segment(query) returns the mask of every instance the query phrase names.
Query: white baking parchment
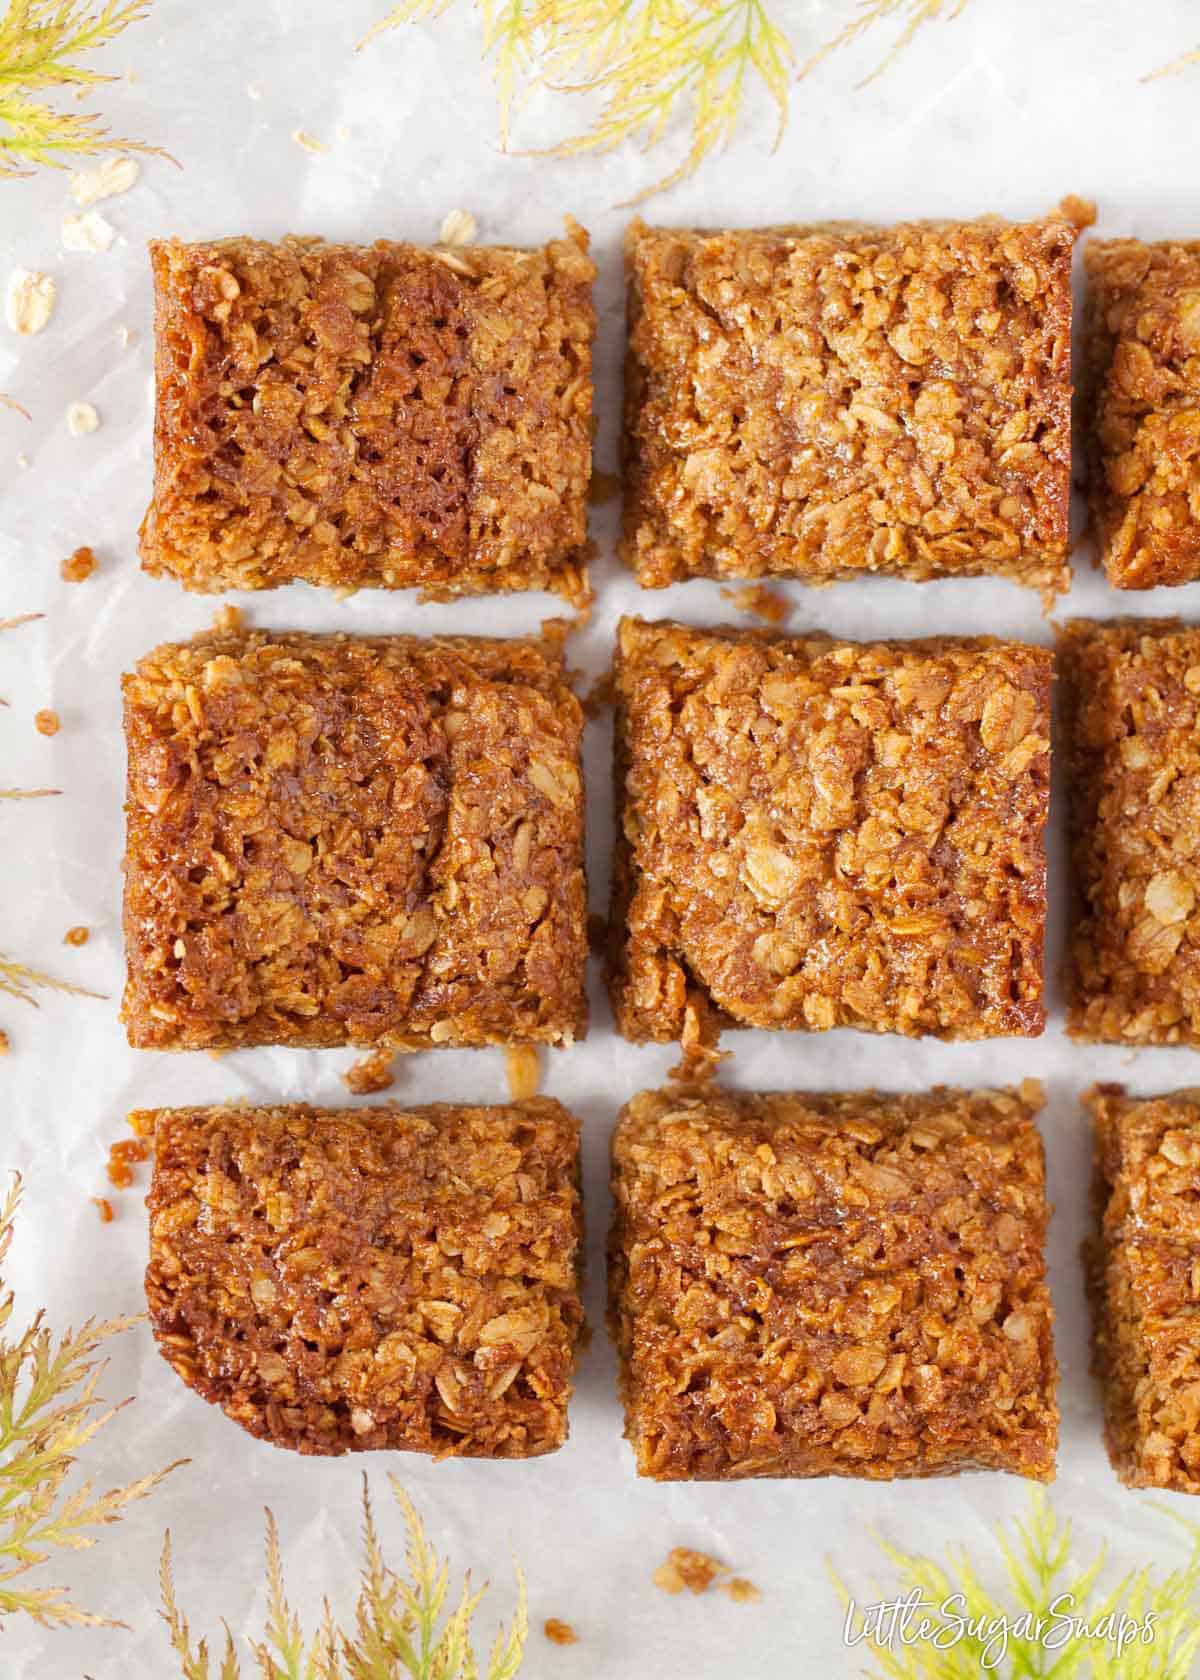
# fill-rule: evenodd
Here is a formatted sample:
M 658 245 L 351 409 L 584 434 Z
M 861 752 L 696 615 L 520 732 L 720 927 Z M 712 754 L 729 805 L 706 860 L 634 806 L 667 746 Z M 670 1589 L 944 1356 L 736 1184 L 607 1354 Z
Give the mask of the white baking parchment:
M 23 1315 L 44 1304 L 54 1325 L 140 1309 L 146 1168 L 107 1227 L 88 1198 L 104 1191 L 104 1155 L 131 1107 L 229 1099 L 352 1102 L 340 1078 L 354 1053 L 251 1051 L 222 1058 L 130 1052 L 118 1023 L 123 772 L 118 679 L 151 646 L 207 627 L 219 603 L 139 574 L 134 535 L 150 489 L 152 343 L 147 238 L 310 232 L 346 240 L 435 239 L 446 211 L 469 209 L 483 241 L 541 242 L 572 212 L 591 230 L 599 266 L 598 467 L 613 471 L 622 329 L 619 238 L 630 213 L 616 206 L 682 153 L 637 151 L 565 162 L 502 154 L 476 15 L 467 6 L 354 51 L 387 0 L 161 0 L 102 57 L 124 78 L 99 96 L 114 129 L 167 146 L 183 167 L 149 159 L 134 190 L 99 206 L 120 236 L 104 254 L 63 252 L 59 224 L 74 209 L 65 174 L 0 184 L 0 280 L 19 265 L 56 275 L 59 308 L 44 334 L 20 340 L 0 325 L 0 384 L 33 418 L 0 409 L 0 616 L 38 611 L 45 619 L 0 637 L 0 784 L 61 787 L 63 798 L 0 806 L 0 949 L 106 993 L 106 1002 L 43 995 L 37 1011 L 0 997 L 13 1052 L 0 1066 L 0 1165 L 25 1175 L 25 1199 L 7 1272 Z M 593 1026 L 587 1042 L 544 1058 L 544 1086 L 584 1122 L 591 1324 L 564 1451 L 531 1464 L 433 1463 L 400 1454 L 313 1461 L 258 1444 L 180 1385 L 141 1326 L 115 1345 L 103 1392 L 138 1397 L 94 1444 L 92 1472 L 111 1485 L 183 1455 L 193 1462 L 85 1555 L 58 1557 L 43 1572 L 132 1631 L 46 1633 L 16 1618 L 0 1634 L 2 1680 L 118 1680 L 176 1674 L 157 1614 L 156 1565 L 164 1528 L 173 1530 L 179 1591 L 196 1630 L 261 1626 L 263 1505 L 277 1514 L 292 1599 L 311 1623 L 325 1594 L 345 1613 L 357 1579 L 360 1473 L 370 1472 L 386 1542 L 399 1555 L 402 1526 L 386 1495 L 385 1471 L 401 1475 L 438 1546 L 491 1583 L 480 1632 L 511 1607 L 513 1555 L 526 1569 L 534 1627 L 524 1672 L 533 1680 L 843 1677 L 866 1671 L 867 1654 L 846 1649 L 827 1560 L 865 1597 L 891 1578 L 870 1533 L 934 1554 L 966 1544 L 992 1579 L 989 1527 L 1027 1509 L 1028 1487 L 998 1474 L 885 1486 L 841 1480 L 659 1486 L 634 1479 L 601 1309 L 607 1139 L 618 1107 L 636 1090 L 661 1083 L 677 1052 L 619 1042 L 593 975 Z M 971 0 L 960 18 L 931 24 L 883 78 L 857 89 L 887 45 L 878 29 L 795 89 L 790 127 L 773 154 L 771 112 L 757 95 L 736 144 L 647 210 L 665 222 L 710 224 L 1042 212 L 1069 191 L 1098 199 L 1102 234 L 1198 235 L 1195 171 L 1200 129 L 1200 69 L 1149 84 L 1138 78 L 1198 43 L 1200 15 L 1194 2 Z M 960 1045 L 846 1034 L 736 1034 L 721 1078 L 743 1088 L 908 1088 L 1042 1078 L 1054 1219 L 1049 1249 L 1062 1367 L 1062 1440 L 1055 1506 L 1072 1520 L 1078 1558 L 1109 1542 L 1112 1572 L 1187 1555 L 1151 1504 L 1200 1515 L 1195 1503 L 1122 1491 L 1102 1450 L 1077 1252 L 1086 1221 L 1090 1154 L 1077 1095 L 1097 1077 L 1153 1092 L 1200 1080 L 1194 1052 L 1070 1046 L 1053 977 L 1043 1039 Z M 867 580 L 816 590 L 785 583 L 794 625 L 855 637 L 988 631 L 1045 642 L 1052 634 L 1035 595 L 1004 583 L 891 584 Z M 255 626 L 317 630 L 527 632 L 562 605 L 545 595 L 425 606 L 412 595 L 365 591 L 346 601 L 303 586 L 235 599 Z M 589 679 L 607 665 L 616 617 L 627 610 L 709 624 L 738 617 L 713 584 L 642 594 L 614 560 L 614 505 L 597 508 L 596 613 L 568 653 Z M 499 1051 L 428 1053 L 402 1060 L 392 1098 L 502 1100 L 508 1092 Z M 685 1543 L 714 1554 L 761 1587 L 761 1603 L 663 1595 L 650 1580 L 669 1548 Z M 605 906 L 611 830 L 607 722 L 588 727 L 589 855 L 593 909 Z M 1197 587 L 1118 597 L 1094 574 L 1084 551 L 1066 613 L 1200 613 Z M 780 0 L 801 56 L 852 16 L 852 0 Z M 580 119 L 579 100 L 541 94 L 517 114 L 517 143 L 550 143 Z M 1055 789 L 1048 968 L 1054 976 L 1062 943 L 1062 790 Z M 77 587 L 60 581 L 59 561 L 84 542 L 101 558 L 98 574 Z M 80 399 L 96 405 L 100 429 L 72 437 L 65 410 Z M 580 1643 L 558 1650 L 540 1632 L 547 1615 L 573 1623 Z M 61 733 L 45 740 L 32 723 L 42 706 L 61 713 Z M 62 945 L 73 924 L 93 929 L 85 949 Z M 327 148 L 314 154 L 292 139 L 300 128 Z

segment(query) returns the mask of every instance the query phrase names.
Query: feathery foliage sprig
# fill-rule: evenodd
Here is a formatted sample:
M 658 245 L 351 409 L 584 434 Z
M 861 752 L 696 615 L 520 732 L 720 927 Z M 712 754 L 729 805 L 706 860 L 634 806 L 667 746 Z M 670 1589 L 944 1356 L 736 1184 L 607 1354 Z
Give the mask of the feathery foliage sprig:
M 75 984 L 54 977 L 0 953 L 0 992 L 37 1007 L 36 990 L 43 989 L 74 995 L 95 997 L 99 995 Z M 0 788 L 0 801 L 9 800 L 16 801 L 56 796 L 60 790 L 48 788 L 27 789 L 15 788 Z M 27 613 L 0 620 L 0 633 L 42 618 L 41 613 Z M 0 698 L 0 705 L 7 705 L 6 701 Z
M 1174 75 L 1189 68 L 1200 67 L 1200 46 L 1183 54 L 1173 61 L 1144 77 L 1144 81 L 1153 81 L 1163 77 Z
M 522 96 L 540 87 L 591 94 L 600 101 L 594 123 L 542 154 L 556 157 L 610 151 L 628 140 L 640 140 L 648 150 L 664 139 L 681 111 L 690 117 L 690 143 L 681 164 L 629 201 L 636 204 L 692 174 L 711 152 L 728 144 L 738 129 L 752 87 L 764 87 L 776 110 L 778 139 L 787 123 L 791 82 L 806 78 L 835 53 L 892 24 L 898 32 L 861 87 L 881 76 L 929 24 L 954 21 L 965 11 L 969 0 L 856 0 L 849 20 L 793 69 L 795 55 L 778 0 L 472 0 L 481 20 L 483 57 L 491 62 L 498 99 L 502 145 L 508 147 L 513 114 Z M 442 16 L 454 0 L 400 0 L 367 36 Z M 1199 47 L 1153 74 L 1168 75 L 1200 64 Z
M 79 63 L 80 58 L 109 42 L 147 14 L 154 0 L 10 0 L 0 19 L 0 178 L 30 174 L 35 166 L 66 167 L 66 157 L 112 151 L 157 152 L 157 148 L 110 135 L 99 116 L 86 112 L 61 112 L 43 96 L 54 91 L 78 94 L 116 78 Z
M 835 51 L 852 45 L 864 33 L 876 25 L 894 18 L 901 24 L 900 33 L 881 62 L 859 85 L 864 86 L 881 75 L 912 42 L 922 27 L 943 17 L 948 21 L 959 17 L 969 0 L 859 0 L 857 13 L 840 32 L 816 51 L 802 68 L 801 75 L 807 75 Z
M 102 995 L 70 982 L 65 981 L 0 954 L 0 992 L 38 1008 L 37 990 L 47 990 L 66 995 L 97 998 Z M 35 793 L 15 794 L 16 797 L 36 797 Z
M 123 1318 L 101 1323 L 90 1320 L 56 1341 L 39 1312 L 23 1331 L 9 1339 L 15 1298 L 0 1283 L 0 1619 L 23 1612 L 44 1627 L 120 1626 L 108 1618 L 77 1607 L 62 1586 L 28 1586 L 23 1578 L 62 1550 L 78 1551 L 95 1545 L 95 1529 L 119 1521 L 131 1503 L 146 1497 L 176 1465 L 142 1477 L 127 1486 L 98 1494 L 91 1480 L 71 1490 L 66 1485 L 78 1457 L 123 1406 L 106 1407 L 96 1393 L 105 1362 L 96 1356 L 107 1340 L 137 1321 Z M 22 1186 L 16 1177 L 0 1207 L 0 1266 L 8 1254 Z
M 40 619 L 43 615 L 39 613 L 27 613 L 0 620 L 0 633 Z M 18 798 L 30 796 L 18 790 L 0 790 L 0 797 Z M 0 706 L 7 706 L 8 702 L 0 696 Z M 41 795 L 54 790 L 38 790 Z
M 390 1476 L 391 1489 L 403 1513 L 407 1530 L 406 1577 L 395 1573 L 385 1562 L 364 1476 L 362 1578 L 352 1626 L 348 1631 L 336 1624 L 327 1601 L 310 1640 L 286 1598 L 277 1526 L 270 1510 L 266 1515 L 267 1616 L 264 1639 L 250 1641 L 250 1650 L 262 1680 L 477 1680 L 482 1670 L 472 1642 L 472 1621 L 486 1589 L 472 1590 L 468 1575 L 453 1609 L 446 1610 L 450 1586 L 449 1564 L 429 1546 L 420 1516 L 396 1477 Z M 205 1639 L 193 1646 L 190 1626 L 179 1609 L 173 1579 L 170 1533 L 164 1541 L 160 1570 L 163 1615 L 183 1680 L 241 1680 L 242 1672 L 232 1634 L 226 1626 L 219 1669 Z M 485 1680 L 513 1680 L 520 1668 L 529 1628 L 524 1580 L 518 1570 L 518 1599 L 511 1627 L 498 1630 L 484 1673 Z
M 56 796 L 60 790 L 45 788 L 34 789 L 0 788 L 0 800 L 21 800 Z M 29 613 L 0 620 L 0 632 L 40 619 L 43 615 L 39 613 Z M 4 959 L 0 956 L 0 989 L 8 989 L 3 986 Z M 0 696 L 0 706 L 7 706 L 8 702 Z
M 997 1680 L 1176 1680 L 1192 1671 L 1193 1660 L 1200 1654 L 1200 1527 L 1166 1512 L 1189 1533 L 1193 1551 L 1186 1564 L 1162 1574 L 1147 1566 L 1128 1572 L 1105 1594 L 1098 1584 L 1108 1556 L 1104 1548 L 1082 1569 L 1071 1565 L 1071 1523 L 1059 1520 L 1043 1492 L 1037 1492 L 1028 1516 L 995 1534 L 1007 1588 L 999 1595 L 983 1584 L 975 1561 L 963 1550 L 952 1552 L 944 1564 L 879 1542 L 897 1574 L 886 1601 L 916 1593 L 929 1614 L 951 1597 L 968 1629 L 956 1643 L 864 1644 L 876 1680 L 976 1680 L 986 1674 Z M 1092 1637 L 1083 1632 L 1050 1647 L 1035 1629 L 1039 1617 L 1047 1628 L 1057 1616 L 1078 1618 L 1095 1631 L 1103 1628 L 1107 1617 L 1141 1623 L 1153 1616 L 1151 1643 L 1132 1638 L 1121 1650 L 1101 1632 Z M 832 1578 L 845 1607 L 850 1604 L 850 1592 L 835 1574 Z M 1003 1645 L 988 1632 L 1003 1622 L 1008 1631 Z
M 631 138 L 650 148 L 662 140 L 680 110 L 689 112 L 692 139 L 682 163 L 630 201 L 638 202 L 692 174 L 709 153 L 726 145 L 737 131 L 751 87 L 762 85 L 776 109 L 778 140 L 787 122 L 795 52 L 772 0 L 474 0 L 483 24 L 483 54 L 492 61 L 499 102 L 502 141 L 507 147 L 512 114 L 521 94 L 539 86 L 595 95 L 602 102 L 594 125 L 549 150 L 548 156 L 610 151 Z M 925 23 L 959 14 L 968 0 L 861 0 L 856 17 L 812 55 L 798 73 L 801 79 L 829 55 L 890 18 L 901 23 L 901 33 L 880 70 L 910 43 Z M 452 0 L 402 0 L 369 35 L 443 15 Z

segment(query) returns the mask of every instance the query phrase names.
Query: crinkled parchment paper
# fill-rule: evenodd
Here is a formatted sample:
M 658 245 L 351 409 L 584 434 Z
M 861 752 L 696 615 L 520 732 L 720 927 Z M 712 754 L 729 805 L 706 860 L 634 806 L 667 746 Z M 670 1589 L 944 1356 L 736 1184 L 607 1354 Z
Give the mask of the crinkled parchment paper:
M 278 0 L 254 4 L 163 0 L 105 56 L 131 76 L 103 96 L 113 128 L 167 145 L 185 167 L 149 160 L 134 191 L 99 206 L 120 236 L 104 254 L 63 252 L 59 224 L 75 210 L 64 174 L 0 186 L 0 280 L 16 265 L 54 272 L 61 288 L 52 326 L 26 341 L 0 327 L 0 385 L 33 414 L 0 411 L 0 616 L 42 610 L 47 618 L 0 639 L 2 783 L 61 786 L 64 798 L 4 807 L 0 947 L 106 992 L 106 1003 L 45 997 L 38 1012 L 0 998 L 14 1053 L 0 1065 L 0 1167 L 20 1167 L 28 1188 L 9 1269 L 22 1312 L 44 1303 L 54 1324 L 139 1308 L 146 1231 L 141 1188 L 115 1197 L 117 1221 L 102 1227 L 89 1197 L 103 1190 L 103 1158 L 131 1106 L 226 1099 L 351 1101 L 339 1077 L 354 1054 L 251 1051 L 222 1059 L 131 1053 L 118 1026 L 123 766 L 117 679 L 148 647 L 207 626 L 219 604 L 139 575 L 134 536 L 150 485 L 151 351 L 147 237 L 315 232 L 343 239 L 434 239 L 447 210 L 472 211 L 482 240 L 540 242 L 569 210 L 591 229 L 601 271 L 598 466 L 612 471 L 622 331 L 618 203 L 664 165 L 633 150 L 565 163 L 501 154 L 476 20 L 468 9 L 353 52 L 386 0 Z M 533 1464 L 429 1463 L 413 1457 L 307 1461 L 256 1443 L 181 1387 L 140 1327 L 116 1346 L 105 1392 L 138 1398 L 100 1439 L 97 1472 L 111 1484 L 184 1454 L 194 1461 L 85 1556 L 55 1560 L 46 1574 L 132 1626 L 131 1633 L 48 1634 L 15 1621 L 0 1636 L 4 1680 L 173 1674 L 157 1616 L 155 1569 L 164 1526 L 173 1529 L 180 1594 L 196 1627 L 260 1625 L 262 1506 L 278 1515 L 292 1597 L 311 1619 L 326 1592 L 345 1610 L 357 1575 L 359 1475 L 371 1471 L 386 1537 L 399 1552 L 400 1520 L 385 1499 L 383 1471 L 397 1470 L 427 1517 L 432 1539 L 493 1584 L 481 1624 L 511 1605 L 512 1555 L 527 1569 L 533 1625 L 526 1673 L 541 1676 L 835 1677 L 863 1672 L 863 1653 L 846 1651 L 825 1559 L 863 1592 L 882 1573 L 869 1529 L 917 1550 L 972 1545 L 990 1569 L 986 1528 L 1025 1509 L 1027 1489 L 999 1475 L 881 1487 L 844 1481 L 660 1487 L 636 1482 L 622 1434 L 601 1300 L 608 1130 L 622 1101 L 663 1078 L 675 1052 L 619 1043 L 597 990 L 590 1039 L 545 1061 L 545 1087 L 583 1118 L 593 1340 L 583 1359 L 566 1450 Z M 773 156 L 769 112 L 758 104 L 741 140 L 648 212 L 679 224 L 1041 212 L 1070 190 L 1099 199 L 1103 234 L 1195 235 L 1200 71 L 1145 87 L 1137 77 L 1195 42 L 1195 5 L 1095 6 L 1080 0 L 974 0 L 959 20 L 930 26 L 881 81 L 854 91 L 885 45 L 877 33 L 797 89 L 791 127 Z M 1168 1557 L 1146 1500 L 1120 1490 L 1102 1453 L 1077 1255 L 1087 1207 L 1089 1155 L 1077 1093 L 1098 1076 L 1152 1092 L 1199 1079 L 1193 1052 L 1071 1048 L 1065 1040 L 1056 984 L 1044 1039 L 959 1046 L 863 1036 L 738 1034 L 722 1077 L 743 1087 L 905 1087 L 1042 1078 L 1055 1219 L 1050 1243 L 1065 1414 L 1056 1502 L 1074 1520 L 1080 1556 L 1109 1539 L 1115 1568 Z M 922 585 L 860 582 L 815 591 L 788 584 L 793 624 L 854 636 L 990 631 L 1044 641 L 1051 634 L 1034 595 L 983 581 Z M 561 606 L 545 596 L 423 607 L 411 596 L 366 591 L 344 602 L 301 586 L 240 601 L 254 626 L 307 629 L 528 631 Z M 603 668 L 621 611 L 715 623 L 738 616 L 712 584 L 642 596 L 613 560 L 614 505 L 597 508 L 596 615 L 568 652 L 589 678 Z M 403 1061 L 392 1097 L 494 1100 L 507 1092 L 501 1052 L 434 1052 Z M 711 1551 L 762 1587 L 761 1604 L 663 1596 L 649 1577 L 677 1543 Z M 604 904 L 611 829 L 607 723 L 589 727 L 589 845 L 594 908 Z M 1200 613 L 1197 588 L 1118 599 L 1082 556 L 1066 612 Z M 544 145 L 579 115 L 548 94 L 519 113 L 517 141 Z M 794 2 L 797 48 L 825 39 L 851 5 Z M 94 546 L 102 567 L 82 586 L 59 581 L 59 561 L 81 542 Z M 91 401 L 103 423 L 87 437 L 68 434 L 66 408 Z M 547 1615 L 571 1621 L 581 1643 L 559 1651 L 539 1631 Z M 62 713 L 61 733 L 43 740 L 31 714 L 48 705 Z M 1059 796 L 1052 847 L 1054 897 L 1063 895 Z M 95 930 L 82 951 L 61 946 L 73 923 Z M 314 154 L 291 138 L 300 128 L 328 147 Z M 1048 956 L 1053 971 L 1062 941 L 1056 916 Z

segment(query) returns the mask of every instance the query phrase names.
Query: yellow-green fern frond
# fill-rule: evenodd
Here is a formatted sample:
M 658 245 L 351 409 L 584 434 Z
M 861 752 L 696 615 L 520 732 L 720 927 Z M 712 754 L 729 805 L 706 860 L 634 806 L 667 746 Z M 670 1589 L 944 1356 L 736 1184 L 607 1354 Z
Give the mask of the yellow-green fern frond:
M 786 124 L 794 69 L 793 47 L 777 0 L 474 0 L 483 24 L 483 54 L 491 60 L 498 93 L 502 139 L 507 145 L 512 112 L 523 92 L 541 86 L 569 93 L 587 92 L 601 102 L 595 123 L 545 153 L 556 157 L 610 150 L 633 138 L 649 148 L 661 142 L 680 117 L 690 123 L 690 143 L 681 163 L 631 201 L 636 203 L 692 174 L 709 154 L 725 145 L 737 131 L 753 89 L 763 89 L 775 107 L 780 134 Z M 928 22 L 958 17 L 968 0 L 860 0 L 854 16 L 804 64 L 799 76 L 808 75 L 826 56 L 892 19 L 899 25 L 899 35 L 875 75 L 892 62 Z M 370 33 L 367 40 L 386 30 L 439 17 L 451 0 L 401 0 Z
M 99 116 L 88 112 L 61 112 L 40 96 L 55 90 L 79 92 L 115 79 L 80 62 L 80 58 L 109 42 L 148 13 L 152 0 L 15 0 L 10 0 L 0 19 L 0 177 L 28 174 L 38 164 L 64 168 L 67 157 L 113 150 L 155 152 L 157 148 L 110 135 Z
M 0 954 L 0 992 L 37 1007 L 36 991 L 47 990 L 68 995 L 97 998 L 102 995 L 75 984 L 45 973 Z M 56 790 L 33 790 L 26 792 L 6 789 L 5 797 L 36 797 L 41 793 L 50 793 Z
M 984 1564 L 961 1549 L 950 1551 L 944 1563 L 880 1542 L 895 1575 L 885 1587 L 871 1586 L 878 1602 L 889 1603 L 914 1593 L 928 1616 L 947 1632 L 939 1638 L 913 1643 L 860 1643 L 857 1648 L 874 1680 L 977 1680 L 982 1673 L 1003 1680 L 1173 1680 L 1190 1673 L 1200 1649 L 1200 1527 L 1183 1522 L 1193 1544 L 1189 1560 L 1164 1574 L 1148 1566 L 1129 1572 L 1106 1594 L 1098 1589 L 1107 1558 L 1103 1547 L 1083 1568 L 1072 1566 L 1071 1524 L 1058 1518 L 1044 1493 L 1036 1493 L 1027 1516 L 995 1534 L 1004 1587 L 995 1592 L 983 1583 Z M 862 1634 L 865 1623 L 843 1581 L 832 1575 L 853 1633 Z M 951 1605 L 950 1619 L 940 1612 Z M 1153 1638 L 1141 1637 L 1148 1626 Z
M 834 52 L 851 45 L 874 26 L 894 20 L 901 24 L 900 32 L 885 57 L 859 86 L 864 86 L 881 75 L 912 42 L 922 27 L 943 17 L 948 21 L 958 17 L 966 7 L 967 0 L 859 0 L 857 13 L 838 34 L 822 45 L 809 59 L 799 73 L 802 79 Z
M 480 1680 L 513 1680 L 520 1668 L 529 1628 L 524 1580 L 518 1569 L 518 1600 L 512 1626 L 498 1632 L 486 1668 L 482 1668 L 472 1643 L 472 1621 L 486 1589 L 472 1591 L 468 1575 L 453 1609 L 447 1610 L 451 1567 L 430 1548 L 419 1513 L 398 1481 L 391 1476 L 392 1491 L 404 1515 L 407 1534 L 405 1577 L 395 1573 L 385 1561 L 364 1477 L 363 1488 L 363 1565 L 353 1624 L 349 1630 L 337 1626 L 326 1601 L 319 1626 L 310 1640 L 286 1598 L 277 1526 L 267 1511 L 267 1619 L 264 1638 L 249 1645 L 259 1674 L 267 1680 Z M 193 1645 L 190 1627 L 179 1609 L 172 1576 L 170 1535 L 166 1536 L 160 1568 L 162 1612 L 183 1680 L 242 1680 L 242 1670 L 227 1628 L 220 1670 L 214 1670 L 206 1641 Z
M 1142 78 L 1146 82 L 1177 74 L 1190 68 L 1200 68 L 1200 47 L 1197 47 Z
M 635 204 L 691 175 L 711 152 L 727 145 L 737 131 L 751 86 L 763 85 L 777 109 L 777 139 L 786 125 L 793 55 L 792 46 L 761 0 L 734 0 L 708 5 L 648 4 L 638 9 L 601 2 L 600 8 L 590 7 L 591 25 L 580 19 L 570 30 L 555 30 L 555 45 L 548 58 L 548 75 L 558 81 L 578 73 L 576 88 L 600 96 L 605 101 L 593 128 L 550 149 L 550 156 L 569 156 L 589 151 L 608 152 L 629 139 L 641 140 L 648 148 L 661 141 L 679 110 L 688 111 L 691 128 L 690 147 L 679 165 L 629 201 Z M 597 10 L 602 28 L 595 32 Z
M 147 1496 L 176 1465 L 143 1477 L 124 1487 L 98 1493 L 90 1480 L 71 1491 L 66 1484 L 77 1461 L 121 1407 L 105 1407 L 96 1393 L 105 1362 L 96 1356 L 107 1340 L 131 1327 L 135 1320 L 90 1321 L 56 1341 L 40 1313 L 12 1340 L 8 1333 L 14 1309 L 14 1295 L 0 1284 L 0 1623 L 11 1614 L 25 1614 L 44 1627 L 114 1626 L 119 1624 L 75 1605 L 63 1586 L 30 1586 L 24 1578 L 59 1553 L 94 1546 L 96 1529 L 119 1521 L 130 1504 Z M 20 1195 L 20 1180 L 15 1178 L 0 1210 L 0 1267 L 9 1252 Z

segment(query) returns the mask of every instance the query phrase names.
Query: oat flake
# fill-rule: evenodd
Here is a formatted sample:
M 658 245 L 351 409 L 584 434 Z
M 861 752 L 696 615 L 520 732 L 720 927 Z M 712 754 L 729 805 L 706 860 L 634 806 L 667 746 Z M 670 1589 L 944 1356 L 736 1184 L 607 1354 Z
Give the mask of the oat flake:
M 100 417 L 95 407 L 89 402 L 76 402 L 69 405 L 66 416 L 68 429 L 72 436 L 80 436 L 95 432 L 100 424 Z
M 477 233 L 477 221 L 470 212 L 460 209 L 454 209 L 447 214 L 442 223 L 439 239 L 439 243 L 453 247 L 468 245 L 475 240 Z
M 101 213 L 91 210 L 81 215 L 64 217 L 61 229 L 61 243 L 65 251 L 96 253 L 106 251 L 111 247 L 116 237 L 116 229 Z
M 124 193 L 132 188 L 140 175 L 140 164 L 133 157 L 111 156 L 101 161 L 96 167 L 73 174 L 70 185 L 71 194 L 80 208 L 86 208 L 104 199 Z
M 41 332 L 47 325 L 53 313 L 57 295 L 57 286 L 53 277 L 40 272 L 17 268 L 10 276 L 5 297 L 5 317 L 10 330 L 22 336 L 30 336 Z

